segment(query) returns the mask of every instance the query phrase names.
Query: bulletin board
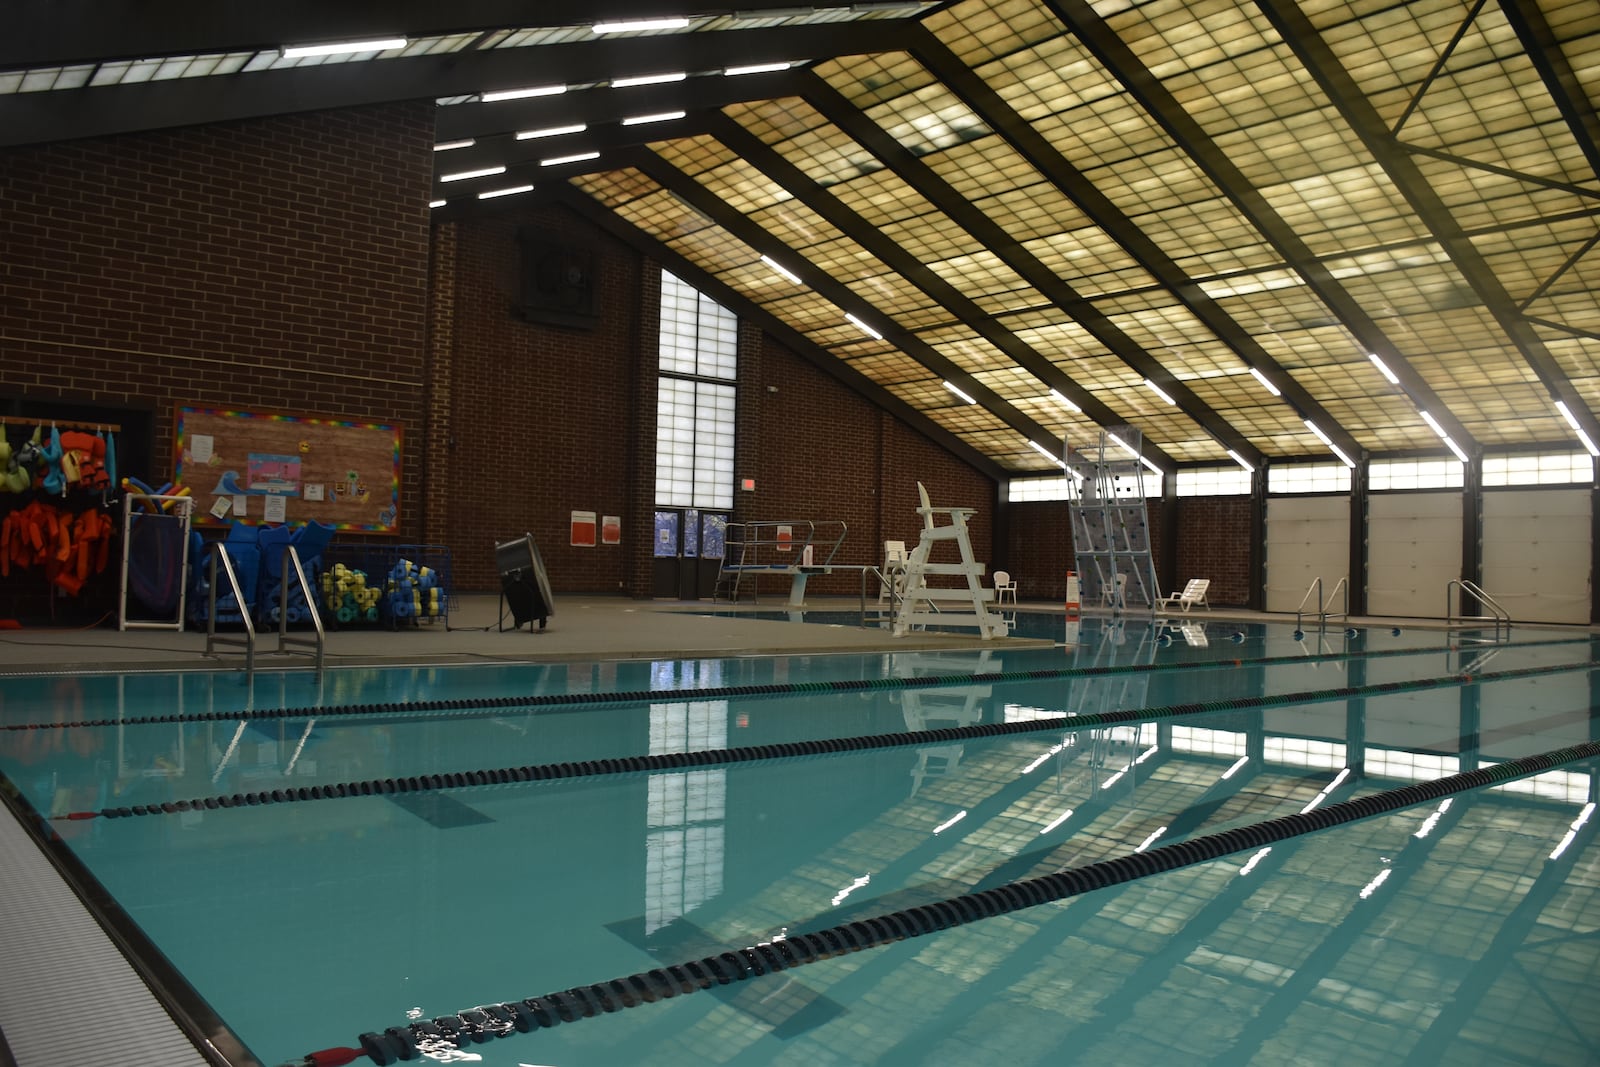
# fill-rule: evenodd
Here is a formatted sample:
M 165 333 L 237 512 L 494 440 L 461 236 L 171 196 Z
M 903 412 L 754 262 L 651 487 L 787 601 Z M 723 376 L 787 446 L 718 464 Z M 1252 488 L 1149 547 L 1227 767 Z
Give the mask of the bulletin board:
M 195 523 L 205 525 L 225 525 L 231 522 L 322 522 L 343 530 L 396 535 L 399 531 L 402 433 L 399 424 L 361 422 L 321 416 L 179 406 L 175 422 L 174 491 L 187 487 L 195 501 Z

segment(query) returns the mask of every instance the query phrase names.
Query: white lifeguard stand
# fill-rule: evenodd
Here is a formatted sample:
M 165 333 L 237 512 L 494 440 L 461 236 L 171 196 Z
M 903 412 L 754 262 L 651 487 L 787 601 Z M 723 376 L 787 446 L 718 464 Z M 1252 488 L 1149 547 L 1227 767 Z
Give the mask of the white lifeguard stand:
M 966 522 L 976 509 L 961 507 L 932 507 L 924 484 L 917 484 L 923 527 L 918 545 L 911 552 L 905 564 L 901 599 L 895 612 L 893 630 L 894 636 L 903 636 L 915 629 L 933 625 L 977 628 L 984 639 L 1005 636 L 1008 628 L 1003 614 L 987 610 L 986 601 L 994 592 L 983 585 L 984 565 L 974 559 Z M 958 563 L 930 562 L 935 545 L 945 541 L 955 541 L 959 556 Z M 967 588 L 930 588 L 925 580 L 928 575 L 965 576 Z M 949 520 L 942 525 L 935 520 L 939 515 Z

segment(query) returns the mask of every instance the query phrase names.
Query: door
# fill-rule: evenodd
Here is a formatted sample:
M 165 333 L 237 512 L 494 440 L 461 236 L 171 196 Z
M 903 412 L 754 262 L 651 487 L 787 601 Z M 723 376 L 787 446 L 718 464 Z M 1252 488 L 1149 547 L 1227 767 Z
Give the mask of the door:
M 655 511 L 652 596 L 688 600 L 713 598 L 724 549 L 724 539 L 727 514 L 688 508 L 662 508 Z

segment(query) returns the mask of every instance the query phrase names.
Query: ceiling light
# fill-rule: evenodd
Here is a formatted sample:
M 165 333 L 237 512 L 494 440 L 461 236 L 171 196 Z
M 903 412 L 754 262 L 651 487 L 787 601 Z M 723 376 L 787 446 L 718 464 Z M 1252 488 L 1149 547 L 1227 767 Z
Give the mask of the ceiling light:
M 1350 469 L 1354 469 L 1356 465 L 1312 420 L 1306 419 L 1303 424 Z
M 327 55 L 384 51 L 406 47 L 408 40 L 403 37 L 306 45 L 282 46 L 280 50 L 282 58 L 288 59 Z
M 526 184 L 481 192 L 477 194 L 478 199 L 486 199 L 528 192 L 535 187 L 531 184 Z
M 441 182 L 448 182 L 488 176 L 504 173 L 507 168 L 503 165 L 499 165 L 472 170 L 442 175 L 437 179 Z
M 1556 400 L 1555 406 L 1575 432 L 1590 455 L 1594 457 L 1600 457 L 1600 450 L 1591 439 L 1581 426 L 1564 401 Z
M 777 273 L 794 284 L 798 285 L 803 284 L 800 278 L 791 271 L 767 255 L 764 254 L 760 256 L 761 261 Z
M 554 166 L 590 160 L 598 158 L 600 154 L 597 150 L 540 160 L 540 166 Z
M 1281 397 L 1281 390 L 1258 369 L 1254 367 L 1249 368 L 1250 373 L 1269 393 L 1275 397 Z
M 1226 452 L 1238 465 L 1248 472 L 1254 473 L 1255 468 L 1235 451 L 1229 448 Z
M 1369 358 L 1391 384 L 1398 385 L 1400 384 L 1398 377 L 1376 353 L 1369 353 Z
M 1081 412 L 1081 408 L 1076 404 L 1056 389 L 1053 388 L 1049 390 L 1049 395 L 1055 400 L 1070 411 L 1077 412 Z
M 621 121 L 621 125 L 628 126 L 663 121 L 669 121 L 684 118 L 686 114 L 684 110 L 656 113 L 625 118 Z
M 613 88 L 636 86 L 682 81 L 686 79 L 686 73 L 682 72 L 667 73 L 614 79 L 610 83 Z
M 726 68 L 722 73 L 726 76 L 734 76 L 782 71 L 788 69 L 790 63 L 783 62 Z
M 1139 456 L 1140 462 L 1152 473 L 1158 476 L 1164 476 L 1165 472 L 1160 467 L 1147 457 Z
M 481 102 L 491 102 L 558 95 L 564 94 L 568 89 L 565 84 L 503 90 L 487 91 L 480 94 Z
M 853 324 L 873 338 L 877 340 L 883 340 L 882 335 L 877 331 L 852 314 L 846 313 L 845 317 Z
M 475 144 L 475 138 L 467 138 L 453 141 L 437 143 L 432 147 L 435 152 L 454 150 L 470 147 Z
M 945 388 L 959 397 L 968 404 L 976 404 L 976 400 L 968 394 L 948 380 L 946 380 L 942 383 Z
M 1428 411 L 1419 411 L 1420 416 L 1441 439 L 1462 464 L 1468 463 L 1468 457 L 1464 452 L 1445 431 L 1435 418 Z
M 1157 395 L 1169 405 L 1177 406 L 1175 400 L 1151 379 L 1145 378 L 1143 384 Z
M 683 29 L 689 25 L 688 17 L 665 17 L 663 18 L 603 23 L 592 25 L 592 32 L 599 34 L 618 32 Z
M 437 208 L 445 206 L 449 202 L 445 199 L 438 199 L 434 200 L 431 200 L 429 204 L 430 208 Z
M 515 136 L 518 140 L 541 138 L 583 132 L 587 129 L 586 124 L 582 123 L 569 125 L 549 127 L 538 129 L 517 132 Z
M 1028 443 L 1033 449 L 1043 456 L 1065 469 L 1065 463 L 1048 449 L 1029 439 Z

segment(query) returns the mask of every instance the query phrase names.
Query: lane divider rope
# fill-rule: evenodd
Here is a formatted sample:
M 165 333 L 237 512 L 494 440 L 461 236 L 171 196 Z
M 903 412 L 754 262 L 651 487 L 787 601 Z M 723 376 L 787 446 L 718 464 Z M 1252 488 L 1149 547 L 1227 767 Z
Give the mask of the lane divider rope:
M 817 756 L 1041 732 L 1061 732 L 1235 710 L 1246 710 L 1404 692 L 1597 668 L 1588 663 L 1505 669 L 1476 675 L 1455 675 L 1345 687 L 997 723 L 985 723 L 927 730 L 774 743 L 754 746 L 603 758 L 570 762 L 364 780 L 324 785 L 295 786 L 150 804 L 84 810 L 51 816 L 53 822 L 168 814 L 296 802 L 399 794 L 644 772 L 659 772 L 720 765 Z
M 1444 650 L 1408 648 L 1342 653 L 1313 657 L 1289 655 L 1226 660 L 1183 661 L 1169 664 L 1123 664 L 963 674 L 726 686 L 688 689 L 657 689 L 610 693 L 574 693 L 425 700 L 417 701 L 179 713 L 113 718 L 0 724 L 0 731 L 17 731 L 202 722 L 425 713 L 441 711 L 488 712 L 522 708 L 645 703 L 791 695 L 822 692 L 833 693 L 930 688 L 1170 671 L 1183 669 L 1281 665 L 1436 653 Z M 1590 643 L 1587 639 L 1555 639 L 1517 643 L 1516 648 Z
M 627 976 L 515 1001 L 484 1005 L 457 1013 L 360 1034 L 359 1046 L 322 1049 L 284 1067 L 339 1067 L 365 1055 L 380 1067 L 631 1008 L 922 936 L 1277 843 L 1292 838 L 1500 784 L 1600 756 L 1600 740 L 1577 745 L 1255 823 L 915 907 Z

